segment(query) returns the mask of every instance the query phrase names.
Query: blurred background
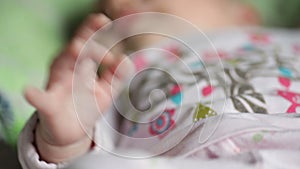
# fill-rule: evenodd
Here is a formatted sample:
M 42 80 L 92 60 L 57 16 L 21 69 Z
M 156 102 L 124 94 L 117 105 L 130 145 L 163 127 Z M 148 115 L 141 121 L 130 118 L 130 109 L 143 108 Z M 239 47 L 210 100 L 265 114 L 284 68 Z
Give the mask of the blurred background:
M 26 121 L 30 117 L 34 110 L 32 107 L 27 104 L 22 95 L 24 86 L 30 84 L 42 88 L 47 78 L 47 71 L 53 57 L 55 57 L 62 47 L 70 38 L 74 30 L 86 15 L 94 10 L 95 0 L 27 0 L 1 0 L 0 3 L 0 168 L 14 169 L 20 167 L 17 161 L 16 148 L 16 142 L 19 133 Z

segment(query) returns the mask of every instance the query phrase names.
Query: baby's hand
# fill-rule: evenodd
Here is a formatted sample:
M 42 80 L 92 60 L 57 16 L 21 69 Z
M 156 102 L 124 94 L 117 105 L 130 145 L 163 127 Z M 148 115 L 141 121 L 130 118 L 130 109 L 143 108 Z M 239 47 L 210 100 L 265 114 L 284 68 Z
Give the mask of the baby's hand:
M 55 163 L 65 161 L 83 154 L 89 150 L 91 145 L 92 141 L 88 136 L 91 136 L 95 122 L 100 115 L 99 111 L 104 112 L 111 105 L 113 93 L 119 89 L 123 78 L 133 72 L 133 67 L 129 59 L 123 56 L 114 57 L 111 53 L 105 54 L 105 48 L 95 42 L 89 42 L 84 51 L 87 51 L 79 56 L 81 50 L 94 32 L 110 21 L 106 16 L 97 14 L 90 16 L 83 26 L 79 30 L 76 36 L 66 49 L 54 61 L 50 70 L 50 75 L 46 90 L 42 91 L 32 87 L 28 87 L 25 91 L 25 96 L 29 103 L 37 109 L 39 121 L 36 132 L 36 144 L 41 157 L 46 161 Z M 101 73 L 101 77 L 97 76 L 97 70 L 99 62 L 108 69 Z M 94 101 L 95 96 L 98 104 L 97 106 Z M 122 62 L 121 67 L 115 68 Z M 112 83 L 113 76 L 116 77 Z

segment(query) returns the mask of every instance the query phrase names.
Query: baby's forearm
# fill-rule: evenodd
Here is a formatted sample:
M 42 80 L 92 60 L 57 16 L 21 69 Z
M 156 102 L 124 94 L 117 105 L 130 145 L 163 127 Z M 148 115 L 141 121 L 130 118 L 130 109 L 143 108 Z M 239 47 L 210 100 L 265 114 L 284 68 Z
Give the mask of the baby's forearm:
M 41 131 L 40 127 L 37 127 L 37 129 L 35 135 L 35 140 L 38 151 L 41 158 L 46 161 L 50 163 L 57 163 L 66 162 L 70 160 L 80 156 L 86 153 L 90 150 L 92 143 L 92 141 L 88 136 L 84 137 L 76 142 L 68 145 L 59 146 L 48 143 L 45 139 L 43 139 L 40 133 Z

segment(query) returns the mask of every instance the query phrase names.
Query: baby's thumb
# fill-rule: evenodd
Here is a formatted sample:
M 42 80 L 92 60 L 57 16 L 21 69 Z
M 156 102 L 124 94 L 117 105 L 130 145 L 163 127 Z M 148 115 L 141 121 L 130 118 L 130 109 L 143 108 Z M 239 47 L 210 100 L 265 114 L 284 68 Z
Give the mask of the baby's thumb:
M 45 104 L 47 100 L 46 93 L 35 87 L 31 86 L 27 86 L 26 88 L 25 86 L 24 93 L 25 99 L 34 107 L 39 111 L 44 107 L 43 105 Z

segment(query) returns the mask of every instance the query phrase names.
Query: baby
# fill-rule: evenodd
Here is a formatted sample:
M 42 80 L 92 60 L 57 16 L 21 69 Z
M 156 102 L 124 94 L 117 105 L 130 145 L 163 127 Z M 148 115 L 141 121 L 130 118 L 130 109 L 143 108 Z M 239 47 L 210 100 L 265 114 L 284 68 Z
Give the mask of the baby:
M 169 52 L 168 53 L 141 51 L 129 57 L 119 53 L 107 52 L 102 44 L 87 41 L 99 29 L 112 21 L 103 14 L 93 14 L 84 23 L 70 43 L 54 61 L 50 69 L 49 81 L 45 90 L 41 90 L 31 87 L 26 88 L 25 97 L 37 110 L 25 127 L 19 138 L 19 158 L 23 168 L 60 168 L 70 161 L 91 151 L 96 151 L 105 156 L 107 151 L 121 156 L 130 157 L 136 156 L 135 151 L 130 152 L 131 149 L 144 152 L 146 157 L 158 155 L 171 157 L 175 156 L 201 160 L 229 157 L 246 163 L 251 154 L 246 154 L 242 160 L 237 155 L 255 150 L 263 150 L 268 148 L 292 150 L 299 147 L 300 131 L 299 120 L 293 116 L 272 116 L 267 114 L 286 113 L 299 113 L 299 100 L 300 56 L 300 33 L 296 31 L 264 30 L 265 29 L 226 30 L 231 27 L 255 26 L 262 22 L 259 14 L 251 5 L 231 0 L 175 0 L 171 1 L 147 0 L 109 0 L 102 3 L 103 12 L 113 20 L 131 14 L 143 12 L 158 12 L 171 14 L 185 19 L 205 32 L 218 30 L 216 34 L 208 34 L 217 51 L 213 52 L 212 47 L 205 46 L 206 42 L 190 37 L 186 39 L 202 58 L 204 62 L 199 62 L 198 56 L 183 45 L 173 42 L 160 48 Z M 138 38 L 129 38 L 123 46 L 128 51 L 153 45 L 154 41 L 148 36 Z M 135 72 L 135 68 L 139 71 L 132 80 L 128 92 L 124 94 L 123 85 Z M 137 109 L 146 113 L 138 116 L 128 105 L 128 98 Z M 143 73 L 144 68 L 153 66 L 170 74 L 150 70 Z M 165 98 L 150 92 L 154 89 L 160 89 L 165 92 Z M 152 94 L 153 104 L 144 103 Z M 97 63 L 105 68 L 99 71 Z M 218 59 L 222 59 L 222 64 L 218 63 Z M 158 111 L 161 106 L 165 109 Z M 288 144 L 279 144 L 286 141 Z M 116 162 L 112 160 L 104 162 Z M 293 145 L 288 143 L 294 141 Z

